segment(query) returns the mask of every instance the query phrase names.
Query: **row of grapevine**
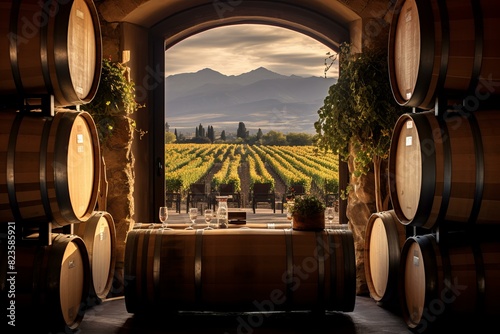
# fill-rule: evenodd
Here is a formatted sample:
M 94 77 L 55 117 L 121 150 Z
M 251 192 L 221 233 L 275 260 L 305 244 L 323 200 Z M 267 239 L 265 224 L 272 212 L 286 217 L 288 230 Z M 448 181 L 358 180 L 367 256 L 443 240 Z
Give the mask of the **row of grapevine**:
M 262 148 L 268 155 L 273 157 L 273 166 L 276 165 L 275 169 L 279 169 L 279 173 L 283 173 L 290 170 L 288 166 L 293 165 L 297 171 L 306 176 L 309 181 L 306 185 L 306 190 L 309 190 L 311 179 L 320 189 L 330 188 L 334 189 L 328 189 L 329 192 L 338 192 L 338 168 L 332 170 L 332 166 L 327 164 L 326 160 L 312 159 L 310 155 L 305 155 L 303 150 L 296 150 L 296 147 L 284 146 L 271 146 Z M 305 183 L 287 182 L 288 185 L 295 184 L 303 184 Z
M 165 176 L 166 188 L 168 192 L 179 192 L 188 189 L 190 184 L 195 183 L 207 174 L 214 165 L 216 153 L 220 152 L 220 147 L 213 146 L 213 147 L 205 145 L 180 144 L 176 145 L 171 144 L 167 144 L 165 158 Z M 182 167 L 171 168 L 176 165 Z M 181 164 L 177 163 L 182 160 Z
M 303 173 L 300 169 L 296 168 L 297 164 L 288 162 L 279 155 L 272 151 L 270 147 L 260 146 L 256 147 L 256 151 L 260 156 L 263 159 L 269 164 L 285 183 L 285 184 L 289 186 L 293 184 L 299 184 L 303 185 L 308 193 L 310 191 L 311 183 L 311 178 L 307 175 Z
M 255 149 L 258 146 L 247 146 L 248 151 L 247 158 L 250 174 L 250 187 L 255 183 L 271 183 L 274 190 L 275 181 L 274 178 L 267 170 L 264 163 L 260 157 L 256 152 Z
M 301 184 L 309 191 L 313 182 L 318 188 L 333 192 L 338 192 L 338 161 L 336 156 L 316 153 L 313 146 L 252 146 L 244 144 L 166 144 L 165 173 L 167 191 L 173 191 L 178 192 L 187 190 L 190 184 L 198 182 L 214 167 L 215 163 L 221 163 L 219 172 L 215 173 L 211 181 L 211 188 L 216 189 L 221 183 L 233 183 L 237 191 L 241 191 L 241 184 L 238 171 L 240 164 L 245 161 L 248 165 L 250 178 L 250 187 L 255 183 L 272 183 L 274 188 L 275 180 L 266 168 L 266 164 L 274 170 L 286 185 Z
M 235 154 L 237 148 L 233 145 L 228 151 L 225 159 L 223 160 L 221 168 L 217 173 L 215 173 L 212 179 L 211 184 L 212 189 L 217 189 L 220 184 L 233 184 L 235 191 L 241 191 L 241 183 L 238 171 L 242 157 L 241 158 L 241 154 Z

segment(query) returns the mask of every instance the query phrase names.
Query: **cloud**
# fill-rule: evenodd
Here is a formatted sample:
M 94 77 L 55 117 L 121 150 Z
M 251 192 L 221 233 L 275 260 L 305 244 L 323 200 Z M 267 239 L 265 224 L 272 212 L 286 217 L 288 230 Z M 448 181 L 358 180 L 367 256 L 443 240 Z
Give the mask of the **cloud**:
M 246 24 L 215 28 L 190 37 L 172 47 L 166 51 L 166 75 L 195 72 L 208 67 L 227 75 L 237 75 L 248 72 L 261 66 L 278 73 L 286 75 L 315 76 L 323 76 L 325 68 L 324 62 L 327 52 L 332 52 L 328 47 L 305 35 L 283 28 L 264 25 L 250 25 Z M 328 77 L 334 77 L 338 76 L 336 68 L 332 67 L 328 73 Z

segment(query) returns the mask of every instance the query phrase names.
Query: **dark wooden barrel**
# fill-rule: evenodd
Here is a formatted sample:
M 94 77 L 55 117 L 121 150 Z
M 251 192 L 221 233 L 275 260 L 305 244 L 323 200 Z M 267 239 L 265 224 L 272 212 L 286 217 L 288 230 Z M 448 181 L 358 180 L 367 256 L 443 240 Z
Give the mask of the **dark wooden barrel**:
M 74 233 L 82 238 L 85 243 L 89 257 L 91 276 L 91 282 L 90 286 L 89 297 L 95 299 L 98 304 L 106 298 L 112 286 L 114 275 L 116 259 L 116 232 L 114 220 L 110 213 L 103 211 L 95 211 L 93 215 L 85 222 L 74 225 Z
M 56 106 L 77 105 L 90 102 L 96 94 L 100 78 L 102 57 L 100 24 L 94 3 L 90 0 L 56 1 L 21 0 L 16 1 L 2 0 L 0 4 L 0 57 L 0 94 L 4 99 L 26 97 L 31 95 L 46 94 L 53 94 Z
M 252 311 L 258 312 L 292 310 L 337 311 L 352 311 L 355 303 L 356 287 L 355 255 L 352 232 L 347 229 L 324 230 L 315 232 L 286 229 L 266 229 L 162 230 L 151 229 L 147 230 L 132 230 L 127 234 L 124 270 L 126 307 L 129 313 L 149 312 L 153 310 L 182 311 Z
M 95 124 L 90 114 L 86 112 L 68 111 L 58 111 L 54 117 L 44 118 L 36 116 L 24 116 L 20 113 L 4 111 L 0 113 L 0 190 L 0 222 L 15 221 L 20 224 L 53 222 L 54 226 L 62 226 L 85 221 L 92 215 L 97 202 L 100 173 L 100 146 Z
M 48 332 L 61 333 L 78 327 L 83 319 L 85 311 L 84 305 L 88 297 L 90 275 L 88 257 L 84 242 L 80 237 L 74 235 L 52 234 L 52 244 L 48 246 L 42 246 L 36 241 L 22 243 L 18 241 L 15 245 L 15 264 L 13 269 L 7 266 L 7 259 L 13 260 L 9 255 L 7 247 L 0 247 L 0 270 L 2 301 L 2 305 L 10 304 L 13 299 L 15 306 L 15 327 L 9 328 L 32 328 L 36 333 Z M 13 294 L 9 296 L 10 291 L 15 290 Z
M 394 129 L 389 156 L 389 180 L 391 188 L 391 199 L 395 213 L 403 224 L 427 228 L 431 228 L 438 224 L 450 223 L 459 229 L 469 226 L 480 225 L 498 225 L 500 221 L 500 193 L 497 189 L 500 185 L 500 152 L 497 147 L 500 140 L 500 112 L 493 110 L 486 110 L 473 113 L 451 112 L 444 113 L 436 117 L 432 111 L 404 114 L 398 120 Z
M 364 265 L 367 284 L 371 298 L 380 303 L 390 305 L 398 301 L 397 295 L 398 287 L 398 275 L 400 260 L 400 253 L 406 239 L 406 230 L 404 225 L 400 223 L 393 210 L 377 212 L 371 215 L 366 226 L 364 256 Z
M 423 333 L 444 319 L 450 319 L 457 322 L 461 315 L 463 320 L 470 318 L 475 319 L 489 318 L 500 315 L 500 288 L 497 281 L 500 276 L 500 242 L 494 238 L 490 240 L 483 240 L 470 234 L 460 233 L 454 235 L 447 235 L 438 242 L 435 236 L 430 234 L 411 237 L 406 240 L 401 253 L 401 260 L 400 297 L 403 317 L 409 328 L 414 329 L 419 333 Z
M 395 7 L 390 30 L 389 45 L 389 64 L 390 82 L 395 100 L 401 105 L 426 109 L 434 108 L 436 95 L 444 93 L 449 97 L 461 100 L 469 96 L 481 98 L 493 94 L 498 95 L 500 91 L 498 87 L 500 83 L 500 36 L 497 31 L 500 24 L 500 3 L 495 0 L 398 0 Z

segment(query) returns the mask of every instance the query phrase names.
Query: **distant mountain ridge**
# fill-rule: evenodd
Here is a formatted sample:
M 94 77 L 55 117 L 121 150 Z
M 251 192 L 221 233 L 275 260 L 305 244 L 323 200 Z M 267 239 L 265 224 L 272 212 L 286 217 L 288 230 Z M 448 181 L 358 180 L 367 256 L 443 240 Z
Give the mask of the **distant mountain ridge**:
M 236 131 L 239 122 L 243 121 L 250 132 L 256 132 L 260 127 L 264 132 L 274 130 L 286 133 L 291 132 L 301 132 L 314 133 L 314 122 L 318 119 L 317 110 L 321 107 L 331 85 L 335 83 L 337 79 L 327 79 L 319 77 L 286 76 L 270 71 L 262 66 L 249 72 L 238 75 L 227 76 L 211 69 L 206 68 L 194 73 L 186 73 L 171 75 L 165 78 L 166 92 L 165 112 L 167 121 L 172 129 L 174 128 L 181 132 L 192 132 L 200 123 L 204 126 L 213 125 L 215 130 L 222 129 L 231 132 Z

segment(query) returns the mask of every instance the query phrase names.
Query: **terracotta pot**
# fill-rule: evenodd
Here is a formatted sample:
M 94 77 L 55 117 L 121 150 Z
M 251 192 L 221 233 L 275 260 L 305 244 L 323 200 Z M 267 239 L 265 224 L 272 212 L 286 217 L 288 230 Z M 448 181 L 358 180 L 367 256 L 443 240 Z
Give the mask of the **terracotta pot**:
M 310 215 L 305 215 L 293 214 L 293 223 L 292 225 L 294 230 L 323 230 L 325 227 L 325 219 L 324 212 Z

